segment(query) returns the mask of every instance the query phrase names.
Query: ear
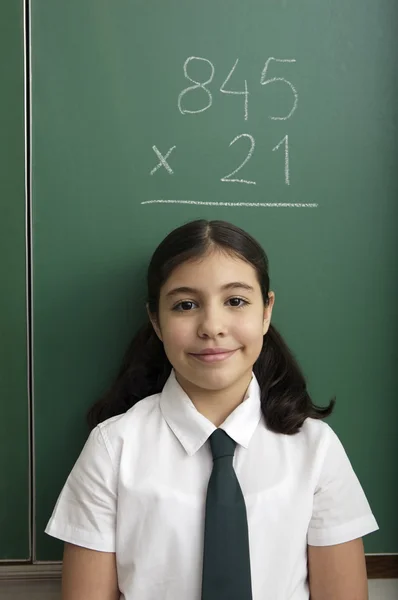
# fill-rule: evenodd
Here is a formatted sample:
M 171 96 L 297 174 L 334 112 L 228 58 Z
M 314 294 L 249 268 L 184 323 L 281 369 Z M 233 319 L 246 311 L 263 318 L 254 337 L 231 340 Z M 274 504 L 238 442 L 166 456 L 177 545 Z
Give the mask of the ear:
M 153 327 L 156 334 L 160 340 L 160 341 L 164 341 L 162 339 L 160 328 L 158 323 L 155 317 L 149 310 L 148 304 L 146 304 L 146 308 L 148 316 L 149 319 Z
M 264 336 L 267 332 L 269 328 L 271 320 L 272 312 L 275 300 L 275 293 L 271 291 L 268 295 L 269 300 L 268 304 L 264 309 L 263 331 Z

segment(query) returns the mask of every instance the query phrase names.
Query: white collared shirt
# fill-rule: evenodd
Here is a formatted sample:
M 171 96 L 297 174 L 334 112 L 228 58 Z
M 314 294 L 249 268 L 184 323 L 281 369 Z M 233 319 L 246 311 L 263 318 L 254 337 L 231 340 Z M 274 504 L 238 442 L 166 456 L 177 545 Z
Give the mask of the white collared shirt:
M 208 438 L 217 427 L 200 413 L 178 383 L 173 370 L 161 393 L 142 399 L 126 413 L 106 420 L 92 431 L 61 493 L 45 532 L 67 542 L 99 551 L 116 552 L 119 587 L 124 600 L 200 600 L 206 491 L 212 468 L 212 457 Z M 378 527 L 357 477 L 337 436 L 326 422 L 307 418 L 299 433 L 290 436 L 271 432 L 266 427 L 261 411 L 259 386 L 254 374 L 245 399 L 220 426 L 237 443 L 233 464 L 244 495 L 248 518 L 253 600 L 308 600 L 307 563 L 307 544 L 320 546 L 343 543 L 376 531 Z

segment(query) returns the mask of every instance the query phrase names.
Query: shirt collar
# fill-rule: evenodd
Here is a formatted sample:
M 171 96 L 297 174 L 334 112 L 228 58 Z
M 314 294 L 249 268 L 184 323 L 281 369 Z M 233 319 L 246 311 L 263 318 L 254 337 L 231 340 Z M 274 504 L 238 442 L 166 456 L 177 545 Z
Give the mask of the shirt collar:
M 186 451 L 191 456 L 196 453 L 216 429 L 214 424 L 198 411 L 189 397 L 182 388 L 176 378 L 173 368 L 161 393 L 160 400 L 160 409 L 165 420 Z M 247 449 L 251 438 L 261 418 L 261 403 L 260 388 L 256 378 L 254 372 L 244 400 L 240 403 L 220 426 L 236 442 Z

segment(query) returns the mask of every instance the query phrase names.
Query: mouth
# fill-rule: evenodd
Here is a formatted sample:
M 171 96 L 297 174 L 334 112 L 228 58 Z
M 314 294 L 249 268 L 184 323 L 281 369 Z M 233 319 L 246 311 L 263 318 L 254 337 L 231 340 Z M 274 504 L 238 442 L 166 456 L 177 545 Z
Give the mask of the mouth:
M 207 363 L 211 363 L 223 361 L 229 358 L 239 350 L 237 349 L 230 351 L 225 351 L 213 353 L 208 353 L 196 354 L 190 353 L 190 356 L 202 362 Z

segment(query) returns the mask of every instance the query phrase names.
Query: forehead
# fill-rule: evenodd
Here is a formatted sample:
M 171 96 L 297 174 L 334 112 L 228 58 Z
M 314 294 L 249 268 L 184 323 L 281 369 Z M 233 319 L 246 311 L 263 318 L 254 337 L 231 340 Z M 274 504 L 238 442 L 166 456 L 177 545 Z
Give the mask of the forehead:
M 256 272 L 252 265 L 235 255 L 228 254 L 218 251 L 214 251 L 200 258 L 187 261 L 175 268 L 164 285 L 162 290 L 165 294 L 172 288 L 179 286 L 186 286 L 203 289 L 214 288 L 220 288 L 224 285 L 234 281 L 242 281 L 254 287 L 258 285 Z

